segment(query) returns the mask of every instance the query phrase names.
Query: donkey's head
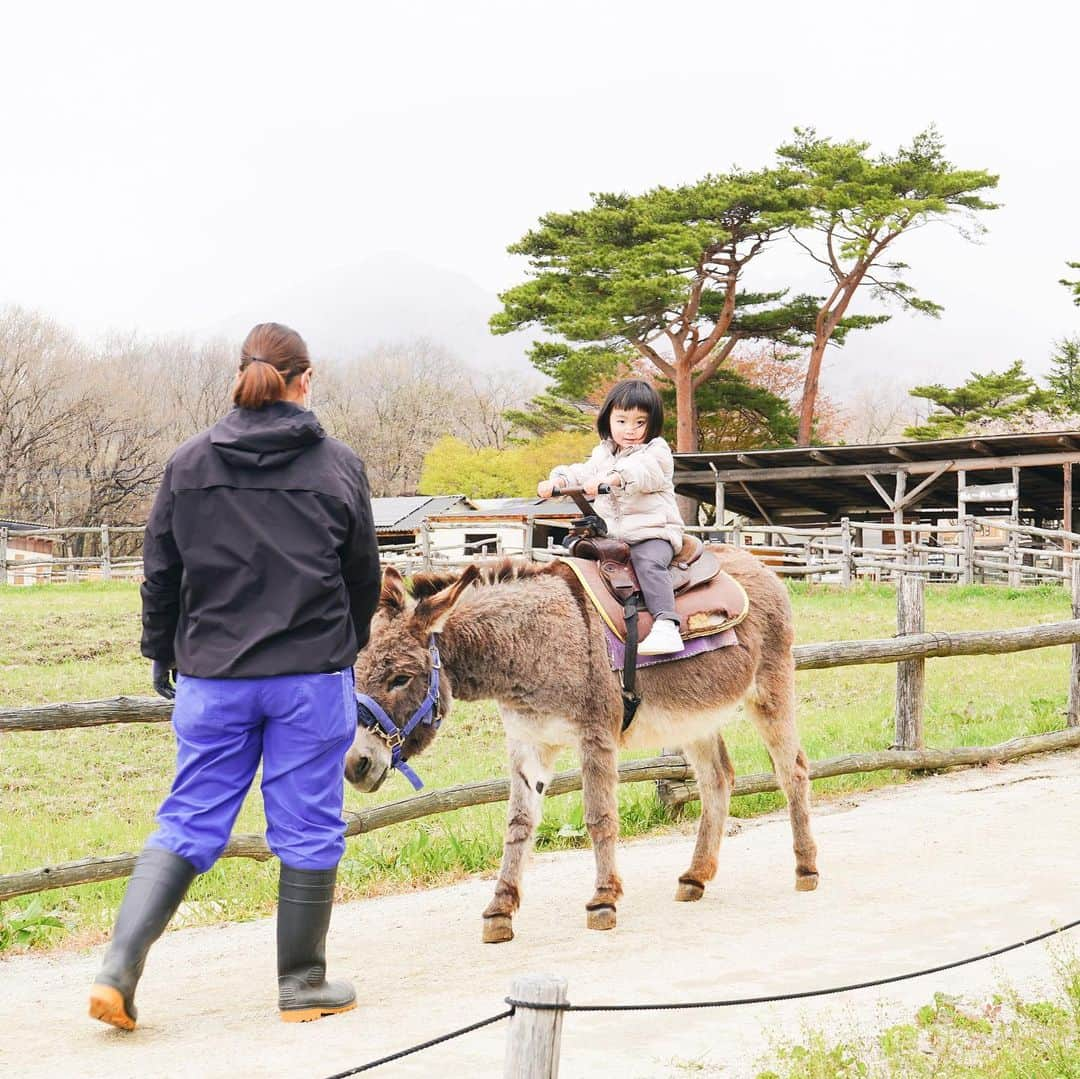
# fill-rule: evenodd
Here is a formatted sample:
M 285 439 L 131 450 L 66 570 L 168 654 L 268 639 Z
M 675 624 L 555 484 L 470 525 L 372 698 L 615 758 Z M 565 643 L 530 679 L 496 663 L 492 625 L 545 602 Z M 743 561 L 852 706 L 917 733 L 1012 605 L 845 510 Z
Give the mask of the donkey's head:
M 398 759 L 405 761 L 422 752 L 434 739 L 439 720 L 448 715 L 452 700 L 451 688 L 444 673 L 434 671 L 437 652 L 431 647 L 463 594 L 480 576 L 476 566 L 469 566 L 459 577 L 424 577 L 419 599 L 408 596 L 401 575 L 392 567 L 385 568 L 378 608 L 372 621 L 370 641 L 358 658 L 355 669 L 357 695 L 367 696 L 376 706 L 367 713 L 369 721 L 381 711 L 392 726 L 402 733 Z M 373 723 L 369 727 L 358 721 L 356 735 L 345 759 L 345 778 L 361 792 L 377 791 L 395 763 L 394 746 L 397 736 L 383 729 L 386 723 Z M 412 724 L 412 720 L 427 710 L 421 719 Z M 434 703 L 428 696 L 434 692 Z

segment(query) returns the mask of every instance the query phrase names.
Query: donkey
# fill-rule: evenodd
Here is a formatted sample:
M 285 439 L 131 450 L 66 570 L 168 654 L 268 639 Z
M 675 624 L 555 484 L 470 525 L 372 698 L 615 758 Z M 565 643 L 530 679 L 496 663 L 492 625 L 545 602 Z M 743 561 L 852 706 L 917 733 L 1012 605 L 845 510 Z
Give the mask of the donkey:
M 503 856 L 493 899 L 483 913 L 483 940 L 494 943 L 513 939 L 512 918 L 520 904 L 521 879 L 557 754 L 562 747 L 576 747 L 580 752 L 586 825 L 593 844 L 596 868 L 595 892 L 586 905 L 589 929 L 614 929 L 622 884 L 616 868 L 617 812 L 617 754 L 620 747 L 682 746 L 699 784 L 702 812 L 694 852 L 687 870 L 679 878 L 675 898 L 680 901 L 701 900 L 707 883 L 714 878 L 735 775 L 720 729 L 742 701 L 766 745 L 788 802 L 794 841 L 796 889 L 807 892 L 817 887 L 816 846 L 810 830 L 808 765 L 794 723 L 793 621 L 787 593 L 779 578 L 751 554 L 734 547 L 714 547 L 723 569 L 736 578 L 750 596 L 749 614 L 736 628 L 737 644 L 677 661 L 641 668 L 637 680 L 642 702 L 630 727 L 621 733 L 623 710 L 619 680 L 609 664 L 602 621 L 571 568 L 560 562 L 540 564 L 509 560 L 481 569 L 473 564 L 459 574 L 416 574 L 409 595 L 397 570 L 386 568 L 369 644 L 355 666 L 357 691 L 368 695 L 402 729 L 434 686 L 432 635 L 438 635 L 438 708 L 447 716 L 453 699 L 495 699 L 507 734 L 510 796 Z M 361 792 L 378 789 L 392 766 L 391 746 L 379 733 L 360 725 L 345 761 L 345 778 Z M 403 760 L 421 753 L 435 736 L 436 724 L 417 724 L 397 751 Z

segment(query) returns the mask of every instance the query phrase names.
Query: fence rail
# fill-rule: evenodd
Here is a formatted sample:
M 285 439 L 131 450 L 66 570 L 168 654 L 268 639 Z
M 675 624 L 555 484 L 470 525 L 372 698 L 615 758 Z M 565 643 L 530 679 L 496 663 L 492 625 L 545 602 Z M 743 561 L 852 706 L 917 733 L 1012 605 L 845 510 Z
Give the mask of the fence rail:
M 751 524 L 739 517 L 720 526 L 689 526 L 687 531 L 749 549 L 782 576 L 834 581 L 846 586 L 860 580 L 896 580 L 904 574 L 916 573 L 940 580 L 965 584 L 1004 582 L 1014 586 L 1042 582 L 1069 583 L 1071 563 L 1080 557 L 1080 533 L 1062 529 L 1046 529 L 998 517 L 966 516 L 956 521 L 936 524 L 842 519 L 839 525 L 808 527 Z M 139 546 L 130 538 L 143 532 L 143 527 L 102 525 L 23 531 L 0 530 L 0 583 L 13 576 L 45 581 L 58 577 L 69 582 L 94 572 L 107 580 L 116 572 L 140 572 L 142 556 L 132 551 L 120 552 L 116 545 Z M 532 543 L 533 521 L 508 521 L 499 527 L 520 530 L 521 542 L 511 542 L 499 531 L 495 538 L 439 543 L 447 530 L 462 531 L 464 525 L 459 522 L 424 522 L 416 541 L 380 547 L 382 560 L 404 570 L 462 565 L 489 554 L 515 554 L 540 560 L 562 550 L 558 547 L 535 548 Z M 15 536 L 51 541 L 61 549 L 46 557 L 13 558 L 9 543 Z
M 873 640 L 829 642 L 796 646 L 793 651 L 796 669 L 807 670 L 873 663 L 897 663 L 894 747 L 884 751 L 852 754 L 812 763 L 811 779 L 881 770 L 926 770 L 1014 759 L 1028 754 L 1080 746 L 1080 560 L 1072 562 L 1073 620 L 1011 629 L 925 633 L 923 625 L 922 577 L 907 575 L 897 590 L 898 637 Z M 985 747 L 971 746 L 937 750 L 923 748 L 922 720 L 925 659 L 939 657 L 1000 654 L 1059 645 L 1072 645 L 1066 729 Z M 45 731 L 119 723 L 167 721 L 173 705 L 161 699 L 120 697 L 115 699 L 0 710 L 0 732 Z M 508 800 L 509 780 L 492 779 L 435 791 L 348 815 L 346 835 L 351 836 L 457 809 Z M 137 855 L 128 853 L 100 858 L 89 858 L 0 876 L 0 901 L 40 891 L 114 879 L 130 874 Z M 621 763 L 618 772 L 619 783 L 656 782 L 665 804 L 675 806 L 698 797 L 690 766 L 680 754 Z M 237 834 L 231 838 L 222 856 L 266 860 L 272 856 L 262 836 Z M 738 778 L 732 794 L 743 795 L 779 789 L 774 774 L 764 773 Z M 581 789 L 581 773 L 577 770 L 555 775 L 546 793 L 556 796 Z

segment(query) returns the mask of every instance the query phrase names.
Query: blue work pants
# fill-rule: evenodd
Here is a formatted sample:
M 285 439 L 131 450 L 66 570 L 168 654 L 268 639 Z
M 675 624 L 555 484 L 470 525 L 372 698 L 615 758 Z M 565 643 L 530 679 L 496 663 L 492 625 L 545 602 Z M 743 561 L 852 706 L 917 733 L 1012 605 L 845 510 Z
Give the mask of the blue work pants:
M 178 675 L 172 722 L 178 745 L 177 769 L 172 789 L 156 815 L 160 827 L 146 845 L 167 850 L 191 861 L 200 873 L 206 871 L 222 853 L 261 759 L 263 764 L 262 789 L 269 847 L 285 865 L 306 870 L 324 870 L 336 867 L 344 851 L 344 757 L 356 731 L 356 709 L 352 668 L 339 672 L 242 679 L 207 679 Z

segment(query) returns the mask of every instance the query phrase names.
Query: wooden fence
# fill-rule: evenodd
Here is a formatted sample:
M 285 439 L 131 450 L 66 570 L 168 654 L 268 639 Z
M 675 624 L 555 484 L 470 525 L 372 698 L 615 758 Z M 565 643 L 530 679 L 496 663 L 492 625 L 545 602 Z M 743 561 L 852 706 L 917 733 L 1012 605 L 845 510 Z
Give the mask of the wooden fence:
M 1080 560 L 1072 563 L 1073 619 L 1062 622 L 1011 629 L 928 633 L 923 630 L 923 576 L 906 575 L 897 591 L 898 635 L 893 638 L 798 645 L 793 650 L 796 668 L 802 670 L 866 664 L 897 664 L 896 695 L 896 736 L 892 749 L 827 759 L 810 764 L 812 779 L 880 770 L 928 770 L 1014 759 L 1029 754 L 1080 746 Z M 923 670 L 927 658 L 967 655 L 994 655 L 1061 645 L 1072 645 L 1069 693 L 1065 728 L 1048 734 L 1018 738 L 993 746 L 929 750 L 924 747 L 922 719 L 924 689 Z M 44 731 L 130 722 L 165 722 L 171 717 L 171 702 L 151 698 L 119 698 L 108 700 L 0 710 L 0 736 L 7 732 Z M 347 836 L 363 834 L 388 826 L 470 806 L 506 801 L 510 795 L 508 779 L 492 779 L 434 791 L 347 815 Z M 128 853 L 102 858 L 89 858 L 0 876 L 0 901 L 49 889 L 103 881 L 129 875 L 137 855 Z M 698 797 L 689 766 L 680 754 L 669 755 L 621 763 L 618 782 L 664 782 L 667 803 L 676 805 Z M 266 860 L 272 856 L 262 836 L 235 834 L 222 855 Z M 779 789 L 774 774 L 762 773 L 738 778 L 732 793 L 742 795 Z M 546 793 L 556 795 L 582 789 L 580 770 L 556 774 Z
M 688 531 L 750 550 L 782 575 L 849 585 L 860 580 L 888 581 L 916 573 L 934 581 L 962 583 L 1003 583 L 1013 586 L 1052 582 L 1069 587 L 1072 563 L 1080 557 L 1080 533 L 1023 525 L 1006 518 L 967 516 L 955 523 L 932 524 L 861 521 L 843 518 L 838 525 L 805 528 L 749 524 L 739 517 L 724 527 L 688 527 Z M 141 526 L 99 526 L 21 531 L 0 530 L 0 584 L 12 577 L 72 581 L 94 574 L 106 580 L 118 575 L 141 575 Z M 492 538 L 466 542 L 440 542 L 440 534 L 450 529 L 461 532 L 461 522 L 425 523 L 414 542 L 379 547 L 381 559 L 405 572 L 459 565 L 492 555 L 522 555 L 539 561 L 564 552 L 561 547 L 533 548 L 531 521 L 508 520 L 501 528 L 521 530 L 521 541 L 510 542 L 500 532 Z M 56 556 L 14 557 L 10 545 L 14 537 L 49 540 L 61 551 Z

